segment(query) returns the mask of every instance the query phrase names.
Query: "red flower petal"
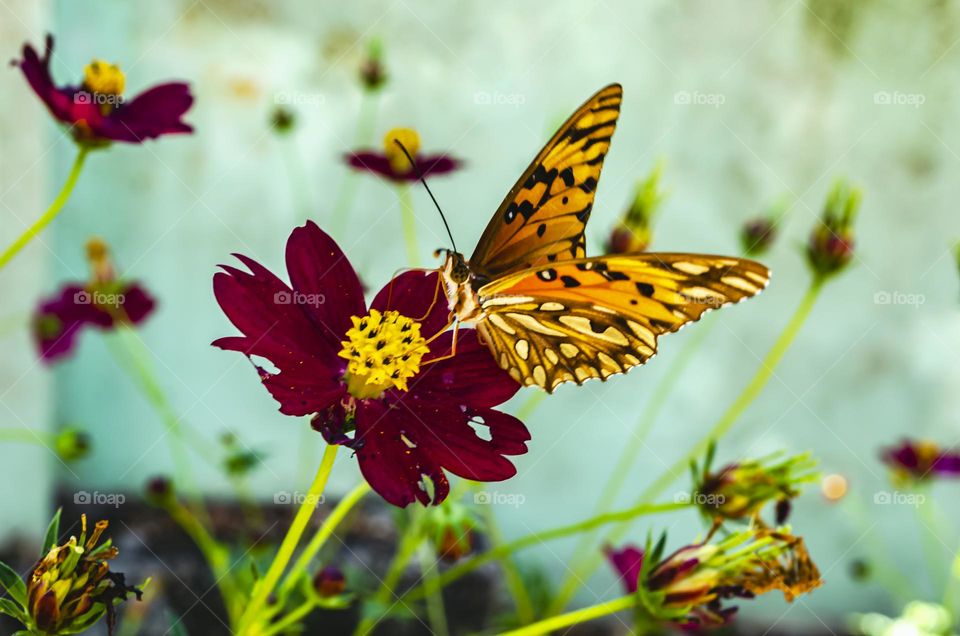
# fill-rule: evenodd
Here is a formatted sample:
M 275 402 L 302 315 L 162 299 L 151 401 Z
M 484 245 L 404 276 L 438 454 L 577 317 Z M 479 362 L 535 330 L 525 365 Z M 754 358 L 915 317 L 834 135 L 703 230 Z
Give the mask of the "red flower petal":
M 166 134 L 187 134 L 193 132 L 193 128 L 181 119 L 191 107 L 194 100 L 186 83 L 176 82 L 158 85 L 143 92 L 130 101 L 122 104 L 105 118 L 99 126 L 90 125 L 94 133 L 98 136 L 118 141 L 137 143 Z
M 520 389 L 520 385 L 498 366 L 488 348 L 479 341 L 476 330 L 470 329 L 460 329 L 458 333 L 457 351 L 454 357 L 423 366 L 420 375 L 413 380 L 410 389 L 411 393 L 426 399 L 439 400 L 476 407 L 492 407 L 501 404 L 509 399 Z M 431 344 L 431 353 L 424 358 L 424 362 L 436 357 L 448 354 L 452 343 L 453 331 L 448 331 Z
M 256 261 L 237 255 L 252 273 L 228 266 L 214 276 L 214 292 L 218 302 L 230 321 L 243 333 L 242 337 L 223 338 L 214 342 L 214 346 L 265 358 L 281 371 L 274 375 L 263 373 L 265 386 L 281 404 L 281 412 L 291 415 L 305 415 L 322 410 L 339 400 L 344 390 L 340 380 L 346 363 L 335 355 L 340 346 L 338 339 L 317 327 L 301 306 L 290 302 L 294 291 Z
M 486 408 L 460 407 L 451 403 L 413 398 L 402 400 L 400 410 L 409 409 L 403 419 L 407 420 L 407 437 L 445 469 L 464 478 L 480 481 L 501 481 L 516 475 L 516 467 L 503 455 L 517 455 L 527 453 L 526 443 L 531 437 L 521 421 L 509 414 Z M 484 431 L 482 438 L 472 426 Z
M 304 226 L 294 229 L 288 240 L 286 250 L 286 263 L 291 282 L 296 295 L 294 299 L 312 319 L 318 328 L 324 330 L 339 343 L 350 326 L 350 316 L 363 316 L 366 311 L 361 283 L 354 269 L 335 241 L 313 222 L 309 220 Z
M 608 559 L 616 570 L 619 576 L 619 580 L 628 594 L 636 593 L 638 588 L 638 582 L 644 559 L 644 551 L 636 546 L 628 545 L 620 549 L 605 548 L 604 552 Z
M 390 503 L 403 508 L 414 501 L 420 501 L 423 505 L 438 504 L 444 500 L 449 492 L 449 482 L 435 460 L 419 446 L 410 447 L 403 438 L 410 439 L 416 426 L 411 427 L 409 419 L 403 416 L 400 409 L 389 408 L 382 400 L 365 400 L 358 403 L 356 418 L 356 438 L 359 442 L 356 454 L 362 474 L 374 490 Z M 425 474 L 432 481 L 434 489 L 433 500 L 420 484 Z
M 412 170 L 402 173 L 396 173 L 392 168 L 389 160 L 385 154 L 371 151 L 362 151 L 348 154 L 344 157 L 348 165 L 358 170 L 370 172 L 397 182 L 411 182 L 418 181 L 417 171 Z M 447 174 L 463 166 L 463 162 L 445 155 L 427 155 L 416 157 L 417 165 L 424 176 Z
M 411 271 L 400 274 L 378 292 L 370 307 L 381 311 L 397 310 L 401 315 L 421 321 L 421 333 L 426 339 L 431 337 L 447 326 L 450 312 L 448 308 L 447 300 L 437 272 L 424 273 L 419 271 Z

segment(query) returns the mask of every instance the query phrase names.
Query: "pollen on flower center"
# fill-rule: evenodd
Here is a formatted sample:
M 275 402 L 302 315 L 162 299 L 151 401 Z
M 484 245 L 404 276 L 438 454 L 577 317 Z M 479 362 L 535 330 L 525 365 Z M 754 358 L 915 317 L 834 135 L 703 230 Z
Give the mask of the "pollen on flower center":
M 84 68 L 84 87 L 94 93 L 106 95 L 122 95 L 125 85 L 125 76 L 118 66 L 99 60 L 95 60 Z
M 393 171 L 398 174 L 405 174 L 411 171 L 413 167 L 407 157 L 394 141 L 400 141 L 412 157 L 416 157 L 420 146 L 420 139 L 418 134 L 415 130 L 407 128 L 398 128 L 388 131 L 383 140 L 385 153 Z
M 341 343 L 343 348 L 338 355 L 349 361 L 345 375 L 350 395 L 361 399 L 375 397 L 392 387 L 407 391 L 407 381 L 419 371 L 422 357 L 429 352 L 425 339 L 420 332 L 420 323 L 395 311 L 381 312 L 373 308 L 365 317 L 351 316 L 353 327 L 346 332 L 346 340 Z

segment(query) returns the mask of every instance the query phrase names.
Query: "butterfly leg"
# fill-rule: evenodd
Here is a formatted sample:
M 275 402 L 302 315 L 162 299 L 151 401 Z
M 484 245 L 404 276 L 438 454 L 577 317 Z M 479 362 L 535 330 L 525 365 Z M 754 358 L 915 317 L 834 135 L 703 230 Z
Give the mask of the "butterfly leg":
M 453 334 L 450 352 L 442 356 L 435 358 L 429 360 L 421 365 L 423 366 L 452 358 L 456 355 L 459 330 L 461 322 L 458 320 L 453 320 Z M 437 334 L 442 333 L 446 331 L 446 327 Z

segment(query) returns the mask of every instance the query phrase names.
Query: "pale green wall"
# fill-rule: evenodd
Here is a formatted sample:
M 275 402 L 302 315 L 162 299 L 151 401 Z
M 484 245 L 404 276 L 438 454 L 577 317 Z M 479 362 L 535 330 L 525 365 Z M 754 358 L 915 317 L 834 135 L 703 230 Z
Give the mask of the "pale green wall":
M 426 149 L 447 150 L 469 160 L 469 170 L 431 183 L 463 245 L 475 240 L 495 206 L 556 123 L 596 88 L 614 79 L 625 86 L 624 111 L 600 187 L 590 235 L 596 246 L 629 197 L 632 183 L 663 156 L 671 192 L 654 240 L 659 249 L 735 252 L 738 224 L 787 191 L 798 197 L 777 250 L 768 260 L 776 275 L 762 298 L 721 313 L 712 337 L 659 423 L 631 480 L 640 490 L 707 428 L 748 378 L 786 320 L 807 282 L 799 250 L 834 175 L 847 174 L 866 188 L 856 266 L 830 287 L 767 391 L 719 451 L 723 459 L 781 449 L 815 451 L 827 471 L 847 473 L 867 512 L 862 526 L 810 493 L 798 506 L 795 523 L 823 568 L 829 586 L 790 609 L 784 620 L 813 620 L 811 611 L 833 615 L 886 602 L 876 588 L 852 586 L 846 574 L 846 561 L 881 540 L 923 593 L 919 525 L 911 508 L 872 505 L 874 492 L 890 488 L 876 459 L 877 447 L 907 433 L 958 441 L 958 279 L 947 249 L 960 230 L 956 207 L 960 136 L 957 118 L 958 10 L 956 2 L 675 2 L 429 3 L 202 2 L 102 3 L 75 0 L 55 4 L 54 31 L 60 35 L 58 78 L 71 78 L 94 54 L 122 64 L 132 91 L 163 78 L 189 78 L 197 95 L 196 136 L 110 150 L 91 159 L 70 207 L 47 239 L 59 257 L 34 248 L 29 257 L 53 266 L 41 289 L 84 272 L 81 241 L 95 232 L 112 242 L 120 265 L 157 291 L 163 306 L 143 332 L 167 388 L 192 423 L 214 435 L 230 429 L 271 455 L 256 484 L 261 494 L 295 488 L 302 422 L 283 417 L 242 358 L 207 346 L 233 330 L 216 306 L 209 285 L 215 266 L 236 250 L 281 269 L 284 238 L 298 222 L 279 146 L 264 125 L 275 94 L 304 95 L 298 144 L 317 204 L 310 217 L 325 224 L 345 171 L 336 158 L 348 148 L 359 100 L 353 76 L 366 36 L 384 38 L 392 81 L 381 102 L 382 126 L 413 125 L 421 131 Z M 558 391 L 529 422 L 535 438 L 516 479 L 496 489 L 525 495 L 525 505 L 500 515 L 511 536 L 583 518 L 657 380 L 692 330 L 664 341 L 660 355 L 649 367 L 604 384 Z M 74 422 L 94 429 L 99 453 L 60 477 L 103 490 L 132 487 L 169 465 L 160 423 L 115 367 L 101 339 L 86 337 L 78 355 L 56 373 L 56 423 Z M 393 192 L 366 178 L 342 244 L 370 283 L 380 285 L 404 259 Z M 421 240 L 429 249 L 444 244 L 441 226 L 423 193 L 416 192 Z M 11 74 L 3 75 L 3 102 L 20 106 L 16 116 L 36 120 L 35 105 Z M 20 335 L 4 341 L 3 377 L 15 376 L 31 364 Z M 49 375 L 37 367 L 10 393 L 30 412 Z M 68 142 L 42 159 L 49 197 L 71 157 Z M 572 545 L 558 544 L 528 554 L 560 575 Z M 37 287 L 16 273 L 24 260 L 2 274 L 0 284 L 14 288 L 20 308 Z M 877 291 L 924 294 L 920 308 L 874 304 Z M 694 538 L 693 515 L 669 520 L 673 544 Z M 677 104 L 681 92 L 723 95 L 720 107 Z M 878 91 L 923 96 L 920 107 L 877 103 Z M 2 139 L 14 139 L 36 156 L 39 137 L 17 125 Z M 340 489 L 357 479 L 354 461 L 346 458 L 335 474 Z M 944 561 L 959 537 L 943 529 L 933 541 Z M 483 104 L 480 93 L 508 96 L 520 105 Z M 28 218 L 45 198 L 34 195 L 17 202 Z M 4 40 L 0 57 L 15 55 L 22 33 Z M 226 489 L 209 471 L 202 478 L 216 493 Z M 44 22 L 34 20 L 28 34 L 39 43 Z M 605 594 L 612 578 L 603 573 L 593 591 Z M 41 124 L 43 147 L 54 138 L 53 126 Z M 784 610 L 778 601 L 764 603 L 775 617 Z

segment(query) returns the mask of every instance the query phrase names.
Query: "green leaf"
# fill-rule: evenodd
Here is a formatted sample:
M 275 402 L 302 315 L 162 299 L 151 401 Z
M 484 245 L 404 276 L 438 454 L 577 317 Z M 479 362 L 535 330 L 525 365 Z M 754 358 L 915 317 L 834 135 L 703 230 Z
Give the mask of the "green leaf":
M 0 583 L 7 591 L 14 600 L 24 607 L 27 605 L 27 593 L 26 586 L 18 574 L 4 562 L 0 561 Z
M 170 625 L 168 633 L 169 636 L 189 636 L 185 626 L 181 618 L 169 611 L 167 613 L 167 619 Z
M 27 622 L 27 615 L 23 608 L 22 608 L 9 598 L 0 598 L 0 613 L 5 614 L 14 618 L 24 624 Z
M 51 548 L 57 545 L 59 536 L 59 530 L 62 508 L 58 508 L 49 525 L 48 526 L 42 546 L 42 549 L 40 555 L 41 558 L 47 554 Z

